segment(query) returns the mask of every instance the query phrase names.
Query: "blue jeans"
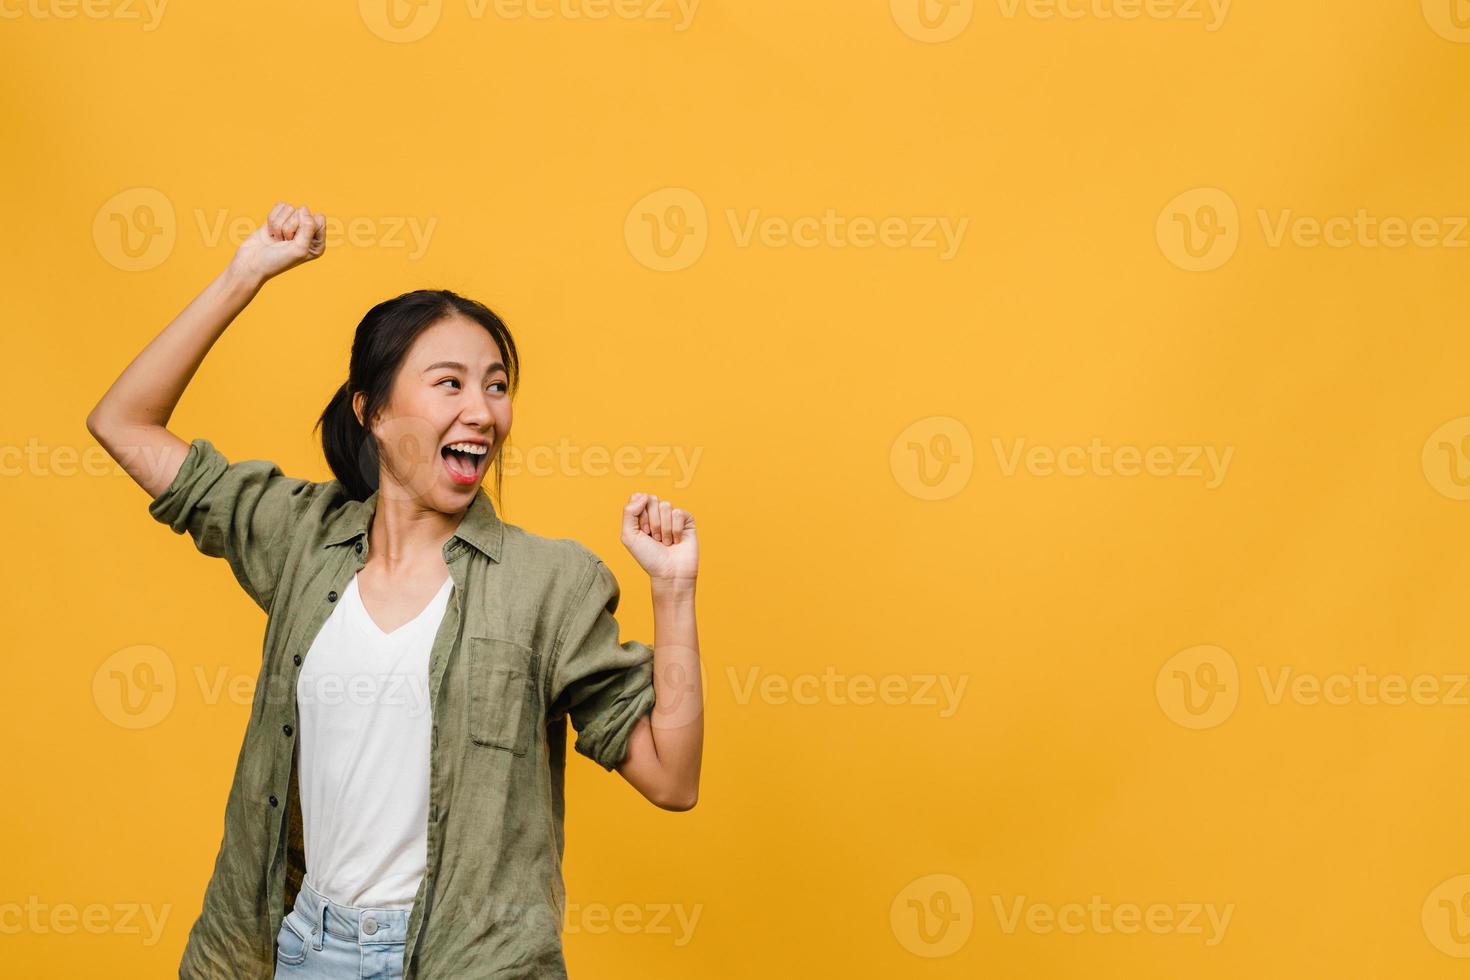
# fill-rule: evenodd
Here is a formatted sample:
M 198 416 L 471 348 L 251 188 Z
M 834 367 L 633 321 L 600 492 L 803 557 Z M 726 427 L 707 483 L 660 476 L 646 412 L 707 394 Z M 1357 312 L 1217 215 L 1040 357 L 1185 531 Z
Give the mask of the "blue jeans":
M 293 908 L 284 915 L 277 938 L 276 980 L 402 980 L 409 910 L 366 908 L 336 904 L 303 881 Z

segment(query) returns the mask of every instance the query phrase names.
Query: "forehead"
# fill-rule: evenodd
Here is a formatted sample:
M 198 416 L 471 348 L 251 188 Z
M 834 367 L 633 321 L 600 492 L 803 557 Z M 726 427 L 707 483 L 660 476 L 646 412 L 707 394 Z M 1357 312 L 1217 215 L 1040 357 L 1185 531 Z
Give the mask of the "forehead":
M 419 371 L 438 361 L 455 361 L 463 363 L 473 370 L 482 369 L 502 360 L 501 352 L 490 332 L 481 324 L 457 313 L 436 322 L 417 336 L 406 357 L 407 366 Z

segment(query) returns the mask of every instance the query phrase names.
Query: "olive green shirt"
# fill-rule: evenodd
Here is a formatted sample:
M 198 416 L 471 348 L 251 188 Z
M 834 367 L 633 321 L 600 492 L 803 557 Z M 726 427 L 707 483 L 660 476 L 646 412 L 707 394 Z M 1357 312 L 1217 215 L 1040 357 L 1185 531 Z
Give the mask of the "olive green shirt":
M 618 584 L 604 562 L 575 540 L 546 538 L 501 521 L 484 489 L 480 488 L 443 553 L 454 587 L 430 652 L 428 689 L 432 714 L 426 871 L 410 912 L 404 956 L 404 979 L 566 978 L 560 935 L 566 907 L 562 863 L 567 717 L 577 732 L 574 749 L 610 771 L 625 759 L 630 729 L 655 704 L 651 647 L 618 639 Z M 175 479 L 150 505 L 150 515 L 179 533 L 188 532 L 200 553 L 225 558 L 242 588 L 268 614 L 259 674 L 224 815 L 223 837 L 198 917 L 190 931 L 179 972 L 182 980 L 273 980 L 277 929 L 300 888 L 305 866 L 297 777 L 297 678 L 312 641 L 370 552 L 369 529 L 379 494 L 353 502 L 337 480 L 319 483 L 287 477 L 269 460 L 228 461 L 207 439 L 194 439 Z

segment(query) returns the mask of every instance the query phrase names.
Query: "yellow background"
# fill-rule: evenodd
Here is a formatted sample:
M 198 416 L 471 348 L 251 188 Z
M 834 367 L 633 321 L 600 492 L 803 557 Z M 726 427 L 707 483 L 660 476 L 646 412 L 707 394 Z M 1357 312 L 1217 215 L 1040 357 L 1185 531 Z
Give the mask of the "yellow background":
M 646 472 L 595 476 L 568 466 L 507 477 L 504 517 L 540 534 L 575 537 L 609 560 L 623 587 L 623 636 L 652 639 L 647 586 L 617 539 L 621 502 L 646 489 L 693 511 L 703 547 L 699 624 L 708 686 L 703 791 L 694 812 L 664 813 L 578 756 L 568 766 L 568 960 L 572 977 L 1447 977 L 1463 975 L 1470 948 L 1464 657 L 1470 337 L 1464 328 L 1466 243 L 1470 12 L 1441 3 L 1234 3 L 1221 21 L 1205 2 L 1156 2 L 1131 20 L 1074 0 L 1075 19 L 1003 0 L 918 11 L 903 2 L 702 2 L 683 31 L 644 0 L 630 17 L 534 16 L 451 0 L 386 15 L 382 3 L 170 3 L 150 29 L 146 7 L 3 0 L 4 272 L 2 587 L 11 626 L 0 710 L 7 789 L 0 825 L 0 948 L 9 976 L 173 976 L 212 865 L 249 695 L 211 694 L 217 681 L 254 682 L 264 620 L 227 571 L 148 518 L 146 496 L 113 466 L 79 473 L 87 413 L 125 364 L 228 262 L 234 243 L 209 233 L 220 216 L 259 222 L 277 199 L 367 223 L 316 262 L 270 283 L 213 350 L 171 421 L 180 438 L 208 437 L 232 459 L 270 457 L 292 476 L 329 478 L 310 426 L 345 373 L 352 329 L 371 304 L 414 287 L 452 287 L 505 316 L 525 357 L 511 444 L 637 447 Z M 969 222 L 953 257 L 909 243 L 785 245 L 737 234 L 753 210 L 788 223 L 828 211 L 917 231 L 927 217 Z M 107 702 L 106 662 L 156 647 L 176 671 L 171 701 L 155 724 L 130 730 Z M 1355 230 L 1337 248 L 1273 231 L 1284 217 L 1326 220 L 1362 212 L 1374 220 L 1434 218 L 1435 235 L 1392 249 Z M 1017 442 L 1062 451 L 1165 447 L 1156 474 L 1004 465 Z M 1439 691 L 1395 706 L 1356 685 L 1336 705 L 1276 684 L 1282 676 L 1323 681 L 1361 671 Z M 1104 931 L 1126 905 L 1231 910 L 1226 930 Z M 1006 922 L 1016 902 L 1060 912 L 1096 897 L 1116 911 L 1074 932 Z M 639 228 L 685 228 L 697 254 L 663 270 Z M 1188 473 L 1186 446 L 1232 453 L 1218 485 Z M 434 223 L 423 255 L 390 244 L 391 222 Z M 701 453 L 691 481 L 655 466 L 653 446 Z M 168 914 L 156 943 L 124 928 L 123 906 Z M 64 933 L 50 911 L 96 905 L 99 927 Z M 1221 708 L 1200 716 L 1184 685 L 1215 678 Z M 1217 229 L 1202 264 L 1169 229 Z M 120 227 L 159 229 L 139 258 L 122 251 Z M 966 685 L 949 716 L 925 677 Z M 899 703 L 853 701 L 886 682 Z

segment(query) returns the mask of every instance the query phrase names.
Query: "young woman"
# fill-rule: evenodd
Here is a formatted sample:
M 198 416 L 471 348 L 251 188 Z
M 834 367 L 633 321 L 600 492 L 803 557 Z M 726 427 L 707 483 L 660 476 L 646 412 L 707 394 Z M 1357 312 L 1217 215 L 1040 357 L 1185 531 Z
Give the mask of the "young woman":
M 347 377 L 317 422 L 334 479 L 320 484 L 286 476 L 270 460 L 229 461 L 205 438 L 186 443 L 166 428 L 174 407 L 212 345 L 268 279 L 325 252 L 324 216 L 279 202 L 228 265 L 128 366 L 89 415 L 87 428 L 152 498 L 149 514 L 229 565 L 240 585 L 268 615 L 260 672 L 227 804 L 219 853 L 181 962 L 180 978 L 565 978 L 560 936 L 566 901 L 562 877 L 566 719 L 577 732 L 575 748 L 667 811 L 688 811 L 696 802 L 704 733 L 695 606 L 697 547 L 692 516 L 649 494 L 634 493 L 622 511 L 622 542 L 651 578 L 655 646 L 618 639 L 618 585 L 603 561 L 575 540 L 544 538 L 501 520 L 480 483 L 493 462 L 498 484 L 518 373 L 516 349 L 505 324 L 485 306 L 447 291 L 419 290 L 379 303 L 357 325 Z

